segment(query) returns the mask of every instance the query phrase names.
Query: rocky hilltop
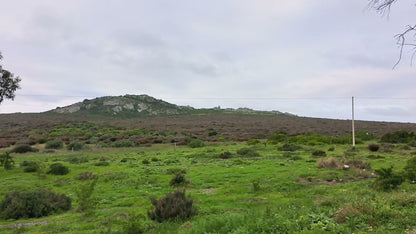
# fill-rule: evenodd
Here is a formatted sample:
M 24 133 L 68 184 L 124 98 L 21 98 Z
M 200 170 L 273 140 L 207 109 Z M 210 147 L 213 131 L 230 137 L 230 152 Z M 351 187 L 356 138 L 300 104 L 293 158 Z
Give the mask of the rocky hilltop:
M 194 108 L 186 106 L 180 106 L 173 104 L 145 95 L 126 95 L 122 96 L 113 96 L 101 97 L 89 100 L 88 99 L 65 107 L 59 107 L 49 112 L 65 114 L 101 115 L 127 117 L 150 116 L 157 116 L 172 115 L 187 114 L 194 110 Z

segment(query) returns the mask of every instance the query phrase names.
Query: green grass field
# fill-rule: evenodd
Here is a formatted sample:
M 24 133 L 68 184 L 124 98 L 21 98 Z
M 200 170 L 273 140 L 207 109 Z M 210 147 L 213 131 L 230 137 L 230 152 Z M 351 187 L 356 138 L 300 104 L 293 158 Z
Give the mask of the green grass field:
M 8 192 L 16 190 L 25 191 L 44 188 L 65 194 L 72 198 L 72 208 L 68 211 L 38 218 L 11 220 L 0 220 L 0 233 L 7 233 L 210 233 L 384 233 L 416 233 L 416 185 L 406 181 L 393 191 L 380 191 L 372 187 L 375 178 L 374 169 L 393 166 L 394 170 L 401 173 L 408 159 L 414 157 L 415 149 L 404 144 L 389 145 L 391 150 L 371 152 L 367 149 L 367 142 L 358 146 L 355 152 L 349 152 L 349 145 L 331 145 L 303 146 L 299 151 L 278 151 L 282 144 L 272 145 L 258 144 L 250 147 L 245 143 L 224 142 L 208 144 L 201 148 L 192 148 L 167 144 L 154 145 L 150 147 L 116 148 L 101 148 L 91 145 L 80 151 L 73 152 L 63 149 L 50 153 L 42 153 L 44 145 L 35 145 L 40 151 L 36 153 L 14 154 L 15 167 L 10 170 L 0 169 L 0 200 Z M 191 197 L 198 210 L 197 215 L 185 220 L 173 220 L 159 223 L 148 218 L 147 212 L 153 208 L 149 197 L 160 198 L 178 188 L 186 190 L 186 194 Z M 77 178 L 84 172 L 91 172 L 98 177 L 93 194 L 96 207 L 88 212 L 78 212 L 79 201 L 75 191 L 91 180 L 82 181 Z M 63 175 L 46 174 L 50 164 L 61 162 L 70 169 L 69 174 Z M 41 166 L 40 172 L 26 173 L 19 165 L 25 161 L 37 161 Z M 188 183 L 178 186 L 170 186 L 170 182 L 176 171 L 186 171 L 185 177 Z M 371 168 L 342 168 L 351 159 L 370 164 Z M 318 163 L 331 157 L 340 164 L 335 168 L 318 168 Z M 236 152 L 243 148 L 251 148 L 259 154 L 249 155 L 240 155 Z M 313 156 L 312 151 L 324 150 L 327 156 Z M 225 159 L 220 158 L 220 153 L 231 152 L 231 158 Z M 99 162 L 108 162 L 107 167 Z M 1 149 L 1 154 L 9 149 Z

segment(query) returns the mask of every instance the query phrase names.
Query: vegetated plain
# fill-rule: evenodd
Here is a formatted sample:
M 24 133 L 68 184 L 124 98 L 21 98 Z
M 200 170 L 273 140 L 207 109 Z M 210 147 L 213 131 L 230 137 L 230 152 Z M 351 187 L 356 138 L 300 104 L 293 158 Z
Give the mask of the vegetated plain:
M 32 145 L 35 152 L 10 154 L 14 161 L 14 168 L 0 168 L 0 196 L 2 200 L 10 191 L 32 191 L 41 188 L 71 197 L 72 205 L 68 211 L 57 210 L 48 216 L 36 218 L 0 219 L 0 232 L 61 233 L 284 233 L 369 233 L 412 233 L 416 231 L 416 185 L 410 180 L 402 181 L 413 170 L 409 161 L 416 156 L 414 134 L 402 131 L 381 137 L 361 132 L 356 149 L 352 151 L 349 137 L 332 137 L 314 134 L 292 136 L 284 133 L 277 133 L 266 139 L 252 139 L 242 142 L 227 141 L 207 142 L 190 140 L 188 146 L 169 143 L 141 146 L 116 144 L 112 141 L 98 141 L 76 144 L 49 141 Z M 192 199 L 191 205 L 198 210 L 187 217 L 153 221 L 150 215 L 155 209 L 150 198 L 160 199 L 176 190 L 185 191 L 186 198 Z M 59 165 L 68 168 L 68 174 L 58 175 L 51 173 L 51 165 Z M 14 150 L 17 146 L 0 149 L 0 154 Z M 25 169 L 32 164 L 37 165 L 34 171 Z M 394 143 L 396 138 L 403 136 L 407 139 Z M 385 178 L 380 173 L 380 169 L 386 169 Z M 55 130 L 48 133 L 59 134 Z

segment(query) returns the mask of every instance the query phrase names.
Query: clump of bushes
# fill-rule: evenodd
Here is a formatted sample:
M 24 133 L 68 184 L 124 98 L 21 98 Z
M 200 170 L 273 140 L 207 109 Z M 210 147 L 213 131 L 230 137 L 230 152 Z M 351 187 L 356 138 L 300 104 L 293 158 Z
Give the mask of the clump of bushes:
M 336 159 L 332 157 L 329 158 L 320 160 L 317 164 L 317 167 L 320 168 L 324 168 L 339 169 L 341 167 L 340 162 Z
M 380 149 L 380 145 L 376 144 L 370 144 L 366 147 L 372 152 L 376 152 Z
M 148 215 L 150 219 L 154 220 L 160 223 L 165 221 L 172 220 L 180 219 L 181 220 L 189 218 L 197 214 L 197 209 L 193 205 L 193 200 L 190 198 L 186 198 L 185 191 L 177 190 L 176 191 L 169 193 L 164 197 L 159 200 L 153 197 L 150 198 L 151 202 L 154 207 L 151 211 L 148 211 Z
M 62 141 L 60 140 L 52 140 L 47 142 L 46 141 L 45 148 L 46 149 L 62 149 L 63 147 L 64 146 Z
M 277 144 L 284 141 L 288 138 L 288 135 L 286 133 L 280 132 L 272 136 L 267 139 L 267 143 L 270 144 L 276 145 Z
M 404 168 L 404 174 L 408 180 L 412 183 L 416 183 L 416 157 L 413 157 L 408 160 L 407 160 L 406 164 Z
M 344 164 L 349 166 L 350 168 L 357 169 L 364 169 L 368 170 L 371 169 L 371 165 L 363 160 L 361 159 L 349 159 L 344 161 Z
M 229 152 L 227 151 L 222 153 L 218 156 L 223 159 L 228 159 L 232 157 L 232 154 Z
M 122 147 L 134 147 L 140 145 L 137 143 L 133 142 L 129 140 L 118 140 L 120 141 L 116 141 L 112 143 L 111 142 L 111 147 L 121 148 Z
M 71 142 L 71 143 L 67 145 L 67 149 L 70 150 L 77 151 L 83 149 L 85 145 L 85 143 L 80 141 L 75 141 Z
M 109 162 L 105 161 L 100 161 L 94 164 L 96 166 L 109 166 Z
M 238 150 L 237 149 L 236 153 L 241 156 L 250 157 L 259 157 L 260 155 L 257 151 L 252 148 L 242 148 Z
M 32 172 L 36 172 L 40 169 L 40 165 L 36 162 L 30 161 L 25 161 L 21 163 L 20 166 L 24 168 L 24 172 L 30 173 Z
M 0 166 L 3 166 L 4 168 L 4 169 L 8 170 L 13 168 L 15 163 L 12 157 L 9 152 L 6 152 L 0 155 Z
M 60 211 L 68 211 L 71 207 L 71 198 L 63 194 L 57 194 L 52 191 L 47 190 L 43 189 L 37 189 L 39 190 L 21 192 L 17 191 L 7 193 L 4 199 L 0 203 L 0 217 L 7 219 L 32 218 L 36 218 L 46 216 L 52 213 Z
M 191 148 L 200 148 L 205 146 L 205 144 L 202 140 L 196 139 L 191 140 L 188 144 L 188 146 Z
M 315 157 L 324 157 L 326 156 L 326 152 L 322 150 L 315 150 L 312 152 L 312 156 Z
M 60 163 L 55 163 L 50 165 L 50 170 L 46 173 L 50 174 L 59 175 L 65 175 L 69 173 L 69 171 L 68 167 L 65 166 Z
M 280 147 L 277 149 L 280 151 L 296 151 L 302 149 L 302 147 L 295 144 L 290 143 L 286 143 L 284 144 Z
M 247 141 L 247 145 L 256 145 L 261 143 L 261 141 L 257 139 L 251 139 Z
M 400 130 L 392 133 L 388 133 L 384 134 L 381 138 L 381 142 L 392 143 L 409 143 L 414 140 L 415 140 L 415 133 L 413 132 L 409 132 L 402 130 Z
M 19 145 L 15 147 L 10 151 L 13 153 L 21 153 L 34 152 L 38 152 L 39 150 L 30 146 L 31 145 Z
M 172 178 L 170 182 L 170 186 L 178 186 L 187 184 L 188 181 L 186 179 L 184 174 L 179 172 L 180 173 L 176 173 Z
M 393 167 L 389 167 L 391 168 L 383 168 L 375 170 L 378 176 L 374 182 L 373 185 L 375 188 L 380 190 L 387 191 L 394 189 L 395 189 L 401 184 L 404 182 L 404 177 L 401 175 L 397 173 L 393 172 Z

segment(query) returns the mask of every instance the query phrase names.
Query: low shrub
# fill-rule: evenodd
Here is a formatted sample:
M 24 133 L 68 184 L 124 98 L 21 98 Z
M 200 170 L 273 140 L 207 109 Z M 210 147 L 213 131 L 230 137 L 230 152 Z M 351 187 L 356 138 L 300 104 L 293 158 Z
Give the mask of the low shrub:
M 194 139 L 195 140 L 191 140 L 188 144 L 189 147 L 192 148 L 200 148 L 205 146 L 205 144 L 202 140 Z
M 361 159 L 348 159 L 344 161 L 344 164 L 349 166 L 350 168 L 355 169 L 364 169 L 369 170 L 371 169 L 371 165 L 363 160 Z
M 77 179 L 83 181 L 87 180 L 96 179 L 97 177 L 98 176 L 94 174 L 91 172 L 88 171 L 84 172 L 79 173 L 78 177 L 77 178 Z
M 366 147 L 372 152 L 377 152 L 379 150 L 380 146 L 381 145 L 375 144 L 370 144 Z
M 134 147 L 140 145 L 137 143 L 133 142 L 129 140 L 118 140 L 120 141 L 116 141 L 111 143 L 111 147 L 121 148 L 122 147 Z
M 296 151 L 302 149 L 302 147 L 295 144 L 290 143 L 286 143 L 277 149 L 280 151 Z
M 332 147 L 328 148 L 328 151 L 332 152 L 335 151 L 335 147 Z
M 315 157 L 324 157 L 326 156 L 326 152 L 322 150 L 315 150 L 312 152 L 312 156 Z
M 21 153 L 34 152 L 38 152 L 39 150 L 30 146 L 31 145 L 19 145 L 15 147 L 10 151 L 13 153 Z
M 251 139 L 247 141 L 247 145 L 256 145 L 261 143 L 261 141 L 257 139 Z
M 241 156 L 250 157 L 259 157 L 260 155 L 257 151 L 252 148 L 242 148 L 238 150 L 235 152 Z
M 275 145 L 286 140 L 288 138 L 288 134 L 281 132 L 279 132 L 272 136 L 267 139 L 267 143 L 270 144 Z
M 402 130 L 400 130 L 392 133 L 388 133 L 384 134 L 381 138 L 381 142 L 392 143 L 409 143 L 415 140 L 415 136 L 414 132 L 409 132 Z
M 226 159 L 228 159 L 232 157 L 232 154 L 229 152 L 228 151 L 221 153 L 219 156 L 219 158 Z
M 62 149 L 63 147 L 64 146 L 62 141 L 60 140 L 52 140 L 47 142 L 46 141 L 45 148 L 46 149 Z
M 21 192 L 17 191 L 7 193 L 4 199 L 0 203 L 0 217 L 7 219 L 32 218 L 36 218 L 46 216 L 52 213 L 60 211 L 68 211 L 71 207 L 71 198 L 63 194 L 57 194 L 52 191 L 47 190 L 43 189 L 37 189 L 39 190 Z
M 150 161 L 147 159 L 143 159 L 142 162 L 142 164 L 146 165 L 150 164 Z
M 77 157 L 72 157 L 67 160 L 67 161 L 72 164 L 76 164 L 85 163 L 89 161 L 88 158 L 84 157 L 79 158 Z
M 65 166 L 60 163 L 55 163 L 50 165 L 50 170 L 46 173 L 50 174 L 59 175 L 65 175 L 69 173 L 69 171 L 68 167 Z
M 30 164 L 24 167 L 24 172 L 28 173 L 35 172 L 39 171 L 40 169 L 40 165 L 38 163 L 34 162 L 30 162 Z
M 402 175 L 393 172 L 393 167 L 389 167 L 391 168 L 383 168 L 375 170 L 375 171 L 378 176 L 374 182 L 373 185 L 375 188 L 380 190 L 387 191 L 394 189 L 395 189 L 401 184 L 404 182 L 404 178 Z
M 0 166 L 3 166 L 4 168 L 4 169 L 8 170 L 13 168 L 15 163 L 12 157 L 9 152 L 6 152 L 0 155 Z
M 74 141 L 72 142 L 67 145 L 67 149 L 69 150 L 76 151 L 83 149 L 85 145 L 85 143 L 80 141 Z
M 178 168 L 170 168 L 165 171 L 169 174 L 177 174 L 181 173 L 182 174 L 186 174 L 186 172 L 187 174 L 186 169 Z
M 75 191 L 77 197 L 78 203 L 77 211 L 79 212 L 83 212 L 87 215 L 91 215 L 98 204 L 98 199 L 94 196 L 93 195 L 94 189 L 95 191 L 95 186 L 97 182 L 97 178 L 92 181 L 88 182 L 84 182 L 78 186 L 76 190 Z
M 109 162 L 105 161 L 100 161 L 94 164 L 96 166 L 109 166 Z
M 320 160 L 317 164 L 317 167 L 320 168 L 324 168 L 339 169 L 341 166 L 340 162 L 336 159 L 332 157 L 329 158 Z
M 176 173 L 178 174 L 175 174 L 172 178 L 170 182 L 170 186 L 178 186 L 187 184 L 187 181 L 184 174 L 180 173 Z
M 416 157 L 413 157 L 406 161 L 406 164 L 404 168 L 404 174 L 408 180 L 412 183 L 416 183 Z
M 165 221 L 172 220 L 177 220 L 175 219 L 183 220 L 191 217 L 197 214 L 197 209 L 193 205 L 193 200 L 190 198 L 186 198 L 185 191 L 177 190 L 176 191 L 169 193 L 164 197 L 159 200 L 153 197 L 150 198 L 151 202 L 154 207 L 151 211 L 148 211 L 148 215 L 150 219 L 154 220 L 160 223 Z

